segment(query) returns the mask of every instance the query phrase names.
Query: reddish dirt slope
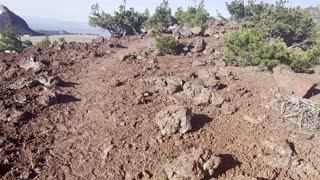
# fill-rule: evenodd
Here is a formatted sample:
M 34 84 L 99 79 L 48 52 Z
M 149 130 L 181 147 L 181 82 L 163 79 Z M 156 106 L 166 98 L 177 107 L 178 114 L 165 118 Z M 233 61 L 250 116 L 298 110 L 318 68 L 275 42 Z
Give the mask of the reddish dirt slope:
M 217 61 L 216 65 L 197 66 L 192 65 L 195 60 L 208 61 L 212 55 L 175 56 L 171 55 L 161 56 L 152 56 L 124 61 L 120 60 L 123 55 L 145 49 L 154 43 L 152 38 L 139 36 L 90 44 L 68 44 L 62 49 L 30 50 L 21 55 L 1 55 L 3 63 L 15 67 L 23 57 L 35 56 L 40 60 L 48 62 L 40 74 L 29 73 L 19 70 L 18 75 L 11 80 L 3 79 L 1 87 L 2 102 L 13 107 L 14 96 L 29 94 L 31 99 L 22 109 L 29 112 L 32 117 L 25 121 L 1 123 L 1 133 L 6 139 L 6 143 L 0 146 L 1 162 L 1 174 L 3 179 L 31 178 L 46 179 L 166 179 L 163 163 L 165 159 L 177 157 L 195 147 L 208 149 L 221 158 L 221 163 L 212 178 L 225 179 L 259 179 L 316 179 L 315 174 L 300 170 L 293 170 L 286 167 L 282 168 L 279 164 L 289 158 L 290 164 L 298 160 L 308 165 L 306 169 L 314 167 L 320 171 L 319 136 L 301 133 L 291 123 L 280 118 L 278 113 L 270 108 L 268 100 L 261 98 L 271 89 L 277 86 L 270 72 L 260 72 L 257 68 L 229 67 L 220 66 Z M 206 84 L 217 83 L 214 91 L 224 96 L 228 101 L 220 108 L 212 105 L 204 106 L 196 106 L 190 100 L 186 100 L 180 93 L 168 93 L 145 82 L 145 78 L 162 77 L 176 77 L 186 82 L 191 78 L 204 80 Z M 42 107 L 32 100 L 42 89 L 38 86 L 9 93 L 5 88 L 19 79 L 30 74 L 31 79 L 43 74 L 53 73 L 57 75 L 65 82 L 54 88 L 59 95 L 54 105 Z M 163 137 L 155 121 L 155 115 L 168 105 L 181 105 L 191 108 L 194 114 L 192 120 L 193 129 L 185 134 L 177 134 Z M 292 151 L 292 155 L 279 154 L 264 144 L 270 138 L 270 142 L 285 141 Z M 145 104 L 137 104 L 137 97 L 146 91 L 151 94 Z M 218 50 L 221 49 L 218 41 L 208 37 L 204 40 Z M 262 123 L 249 120 L 244 116 L 265 118 Z M 183 40 L 195 42 L 197 38 Z M 216 75 L 203 78 L 212 73 Z M 114 46 L 120 44 L 126 48 Z M 0 75 L 4 79 L 4 72 Z

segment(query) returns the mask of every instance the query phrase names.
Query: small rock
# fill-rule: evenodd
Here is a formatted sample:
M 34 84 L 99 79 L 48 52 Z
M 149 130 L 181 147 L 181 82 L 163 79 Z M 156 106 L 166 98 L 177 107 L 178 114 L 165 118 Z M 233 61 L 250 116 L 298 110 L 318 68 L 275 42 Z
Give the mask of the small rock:
M 31 56 L 29 59 L 27 59 L 23 60 L 20 64 L 20 68 L 22 68 L 26 70 L 30 69 L 34 69 L 32 70 L 36 73 L 40 71 L 41 71 L 41 69 L 40 62 L 36 62 L 36 59 L 35 58 Z
M 278 140 L 280 141 L 272 140 L 269 139 L 264 141 L 263 140 L 262 145 L 263 145 L 268 148 L 277 153 L 281 155 L 284 155 L 289 156 L 289 157 L 294 155 L 294 152 L 290 146 L 289 142 L 286 140 Z
M 257 119 L 247 115 L 245 115 L 244 114 L 243 119 L 251 123 L 256 124 L 260 124 L 261 122 L 257 120 Z
M 264 156 L 263 159 L 264 163 L 271 167 L 275 169 L 283 169 L 288 167 L 290 163 L 291 158 L 289 157 L 272 156 Z
M 180 28 L 178 31 L 181 36 L 186 37 L 191 37 L 192 35 L 192 31 L 191 33 L 190 29 L 186 28 Z
M 30 173 L 26 171 L 25 171 L 20 174 L 20 178 L 24 180 L 29 179 L 29 177 Z
M 197 36 L 201 35 L 202 31 L 203 31 L 201 27 L 192 27 L 194 28 L 190 28 L 190 30 L 192 34 Z
M 202 38 L 198 40 L 195 44 L 194 48 L 191 49 L 191 52 L 194 53 L 198 53 L 204 51 L 206 47 L 206 44 L 203 38 Z
M 156 86 L 157 89 L 165 91 L 166 93 L 173 94 L 180 91 L 182 88 L 183 82 L 181 79 L 173 77 L 168 77 L 163 76 L 159 77 L 150 77 L 143 79 L 143 81 L 144 83 Z
M 291 165 L 291 166 L 288 171 L 288 173 L 291 177 L 293 179 L 311 179 L 318 178 L 320 174 L 318 170 L 312 165 L 303 161 L 304 160 L 294 160 Z
M 201 148 L 197 150 L 193 150 L 190 154 L 185 153 L 173 160 L 169 160 L 164 164 L 164 168 L 169 180 L 184 179 L 209 179 L 214 173 L 217 168 L 220 164 L 221 163 L 221 159 L 217 156 L 213 155 L 211 151 L 209 150 L 205 150 Z
M 216 32 L 214 30 L 210 28 L 211 29 L 206 29 L 204 33 L 204 36 L 211 36 Z
M 183 141 L 182 140 L 178 140 L 176 141 L 175 142 L 175 146 L 179 146 L 183 145 Z
M 206 66 L 207 65 L 206 61 L 195 60 L 194 62 L 193 60 L 192 66 L 196 67 L 197 66 Z
M 127 61 L 133 60 L 137 59 L 137 56 L 133 54 L 128 53 L 130 54 L 127 54 L 123 55 L 120 59 L 122 62 Z
M 191 122 L 192 115 L 192 111 L 186 107 L 178 106 L 170 106 L 157 113 L 156 116 L 155 120 L 161 131 L 162 136 L 163 135 L 169 135 L 177 133 L 185 133 L 190 130 L 192 129 Z
M 220 67 L 226 67 L 227 65 L 227 63 L 223 60 L 219 59 L 221 60 L 215 60 L 214 63 L 215 61 L 215 66 Z
M 215 52 L 215 49 L 211 46 L 207 46 L 205 50 L 202 52 L 205 54 L 211 54 Z
M 53 77 L 42 77 L 38 78 L 38 82 L 39 82 L 44 85 L 48 87 L 52 87 L 57 85 L 62 82 L 62 79 L 56 76 L 51 76 Z
M 193 101 L 196 106 L 208 106 L 211 102 L 212 94 L 211 90 L 207 88 L 202 88 L 204 89 L 201 89 L 200 93 L 196 95 Z
M 147 98 L 151 96 L 151 93 L 147 92 L 145 92 L 141 94 L 136 98 L 136 104 L 140 105 L 141 104 L 147 104 L 150 100 Z
M 212 105 L 219 107 L 223 106 L 222 105 L 226 100 L 226 98 L 219 94 L 215 93 L 213 93 L 212 96 L 211 101 Z
M 220 35 L 219 34 L 215 34 L 212 36 L 216 39 L 220 39 Z
M 19 81 L 18 81 L 13 84 L 9 85 L 8 89 L 13 90 L 20 90 L 24 88 L 30 87 L 34 87 L 38 85 L 40 83 L 36 80 L 34 80 L 28 81 L 24 79 L 23 79 Z
M 40 96 L 37 99 L 38 103 L 44 106 L 49 106 L 53 105 L 57 103 L 57 97 L 56 93 L 55 93 L 51 90 L 45 88 L 44 91 L 42 91 Z
M 23 110 L 13 109 L 8 112 L 1 114 L 0 120 L 10 122 L 17 122 L 25 118 L 26 117 L 26 113 Z
M 226 115 L 231 115 L 238 111 L 238 107 L 235 105 L 231 105 L 227 103 L 223 103 L 221 107 L 221 112 Z
M 9 80 L 17 76 L 17 70 L 14 68 L 12 68 L 4 72 L 4 77 L 8 80 Z

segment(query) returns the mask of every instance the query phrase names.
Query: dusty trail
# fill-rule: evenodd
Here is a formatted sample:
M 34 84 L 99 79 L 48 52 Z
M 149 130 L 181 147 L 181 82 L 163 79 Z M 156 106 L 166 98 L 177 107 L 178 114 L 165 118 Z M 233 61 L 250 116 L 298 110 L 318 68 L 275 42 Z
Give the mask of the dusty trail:
M 116 118 L 115 114 L 126 110 L 122 110 L 131 104 L 126 99 L 126 90 L 123 88 L 113 89 L 116 79 L 121 76 L 123 81 L 134 74 L 134 68 L 124 69 L 119 71 L 116 67 L 122 66 L 119 62 L 120 57 L 124 54 L 132 51 L 136 48 L 141 48 L 146 46 L 146 41 L 141 40 L 140 42 L 135 42 L 134 47 L 130 47 L 118 50 L 114 55 L 105 58 L 82 60 L 85 62 L 77 76 L 71 77 L 69 81 L 79 84 L 71 90 L 73 96 L 81 100 L 72 104 L 70 108 L 75 110 L 69 113 L 72 115 L 63 118 L 64 120 L 58 126 L 58 130 L 55 134 L 55 140 L 51 154 L 52 158 L 49 161 L 48 167 L 53 169 L 48 169 L 48 173 L 44 174 L 43 177 L 55 179 L 58 177 L 64 179 L 72 179 L 79 178 L 83 179 L 112 178 L 116 178 L 117 172 L 122 170 L 111 166 L 106 158 L 115 145 L 114 141 L 121 141 L 120 138 L 129 132 L 124 131 L 119 132 L 120 119 Z M 115 169 L 106 169 L 106 167 Z

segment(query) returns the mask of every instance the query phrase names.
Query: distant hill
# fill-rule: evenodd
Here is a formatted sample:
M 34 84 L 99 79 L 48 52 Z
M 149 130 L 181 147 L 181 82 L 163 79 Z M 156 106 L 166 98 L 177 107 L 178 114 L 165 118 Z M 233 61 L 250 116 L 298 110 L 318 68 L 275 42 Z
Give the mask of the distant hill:
M 58 31 L 54 30 L 38 30 L 36 31 L 45 35 L 69 35 L 73 33 L 70 33 L 64 30 L 56 30 Z
M 57 19 L 55 18 L 41 17 L 23 16 L 23 17 L 28 23 L 31 28 L 37 31 L 40 30 L 46 30 L 50 31 L 63 30 L 67 31 L 68 33 L 77 34 L 98 34 L 102 36 L 106 36 L 110 35 L 109 32 L 102 30 L 102 29 L 90 27 L 87 21 L 88 20 L 80 21 L 74 21 Z
M 36 32 L 29 27 L 25 20 L 18 16 L 7 8 L 6 6 L 2 5 L 0 5 L 0 31 L 2 31 L 4 30 L 6 25 L 9 24 L 11 24 L 13 31 L 18 35 L 33 35 L 31 36 L 43 35 L 43 34 Z

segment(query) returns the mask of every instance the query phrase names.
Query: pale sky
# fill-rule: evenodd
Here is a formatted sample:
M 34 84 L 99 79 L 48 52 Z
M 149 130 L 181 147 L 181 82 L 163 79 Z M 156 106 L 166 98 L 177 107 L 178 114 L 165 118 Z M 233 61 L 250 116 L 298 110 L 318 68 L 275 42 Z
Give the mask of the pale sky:
M 0 3 L 6 6 L 18 15 L 21 16 L 39 17 L 48 18 L 54 18 L 60 20 L 66 20 L 87 22 L 90 12 L 90 8 L 93 2 L 97 2 L 100 4 L 100 8 L 106 12 L 112 13 L 116 10 L 122 2 L 122 0 L 1 0 Z M 156 6 L 160 4 L 163 0 L 127 0 L 127 6 L 132 7 L 139 11 L 143 12 L 147 7 L 151 12 L 152 13 Z M 215 16 L 217 10 L 223 14 L 221 15 L 228 16 L 225 6 L 225 1 L 223 0 L 222 1 L 216 0 L 205 0 L 206 7 L 211 15 Z M 184 8 L 194 5 L 197 0 L 169 0 L 170 6 L 174 9 L 180 6 Z M 291 0 L 290 3 L 291 6 L 296 6 L 307 7 L 313 5 L 320 4 L 320 0 Z M 277 0 L 264 1 L 272 3 Z M 225 0 L 229 2 L 232 0 Z

